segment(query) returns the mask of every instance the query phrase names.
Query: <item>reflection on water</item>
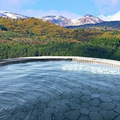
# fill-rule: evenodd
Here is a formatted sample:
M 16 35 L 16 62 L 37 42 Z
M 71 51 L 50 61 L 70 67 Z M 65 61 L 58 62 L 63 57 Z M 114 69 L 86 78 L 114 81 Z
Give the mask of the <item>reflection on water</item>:
M 71 63 L 73 64 L 67 64 L 62 67 L 62 70 L 71 71 L 75 71 L 83 73 L 83 72 L 87 73 L 86 72 L 98 74 L 117 74 L 115 75 L 120 74 L 120 69 L 116 67 L 113 67 L 108 65 L 104 65 L 96 63 L 93 64 L 92 62 L 92 64 L 88 63 L 78 63 L 80 64 L 76 63 Z
M 119 120 L 120 114 L 120 70 L 116 68 L 112 68 L 111 66 L 107 66 L 98 64 L 91 64 L 79 63 L 64 61 L 55 61 L 53 62 L 36 62 L 20 64 L 17 64 L 0 67 L 0 120 L 65 120 L 63 119 L 70 120 L 92 120 L 97 119 L 104 120 Z

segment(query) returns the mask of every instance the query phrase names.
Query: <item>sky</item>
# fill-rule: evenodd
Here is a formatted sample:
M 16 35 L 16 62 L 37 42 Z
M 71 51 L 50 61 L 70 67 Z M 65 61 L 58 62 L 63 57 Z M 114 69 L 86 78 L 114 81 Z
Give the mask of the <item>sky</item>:
M 32 17 L 39 17 L 49 15 L 61 15 L 68 18 L 74 19 L 78 19 L 82 17 L 87 14 L 90 14 L 98 17 L 104 20 L 109 20 L 107 21 L 116 20 L 120 20 L 120 0 L 0 0 L 0 10 L 4 11 L 8 11 L 21 14 L 24 15 Z

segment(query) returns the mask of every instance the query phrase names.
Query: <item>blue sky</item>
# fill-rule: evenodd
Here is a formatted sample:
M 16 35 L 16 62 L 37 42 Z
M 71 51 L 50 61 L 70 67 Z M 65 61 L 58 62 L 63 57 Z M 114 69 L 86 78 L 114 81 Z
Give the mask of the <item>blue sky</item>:
M 9 11 L 14 12 L 15 12 L 26 15 L 27 16 L 32 16 L 36 17 L 37 16 L 54 15 L 62 15 L 69 18 L 76 19 L 77 19 L 85 15 L 86 14 L 91 14 L 95 16 L 97 16 L 103 19 L 110 20 L 120 20 L 120 0 L 0 0 L 0 6 L 1 10 Z

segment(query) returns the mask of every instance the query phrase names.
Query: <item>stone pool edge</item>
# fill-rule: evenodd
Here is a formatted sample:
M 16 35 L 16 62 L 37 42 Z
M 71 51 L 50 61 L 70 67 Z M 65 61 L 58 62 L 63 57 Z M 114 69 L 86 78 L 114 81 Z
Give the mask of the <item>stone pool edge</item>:
M 59 61 L 63 60 L 70 61 L 82 62 L 87 63 L 97 63 L 107 65 L 111 65 L 111 66 L 120 68 L 120 61 L 111 60 L 98 58 L 81 57 L 67 56 L 40 56 L 36 57 L 24 57 L 14 58 L 4 59 L 0 61 L 0 66 L 8 65 L 11 64 L 24 63 L 29 62 L 44 61 Z

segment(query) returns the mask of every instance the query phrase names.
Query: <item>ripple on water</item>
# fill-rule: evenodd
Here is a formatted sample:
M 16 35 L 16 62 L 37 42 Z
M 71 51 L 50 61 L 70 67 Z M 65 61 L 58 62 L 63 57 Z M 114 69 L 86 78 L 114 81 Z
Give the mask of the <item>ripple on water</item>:
M 37 62 L 17 64 L 9 65 L 0 67 L 0 120 L 16 120 L 20 119 L 25 120 L 64 120 L 62 119 L 74 120 L 78 119 L 83 120 L 81 118 L 94 120 L 96 114 L 98 119 L 105 119 L 109 118 L 109 114 L 103 114 L 103 110 L 106 113 L 112 112 L 112 120 L 120 116 L 119 110 L 120 104 L 120 70 L 116 68 L 112 68 L 111 66 L 102 65 L 100 64 L 80 63 L 64 61 L 56 61 L 52 62 Z

